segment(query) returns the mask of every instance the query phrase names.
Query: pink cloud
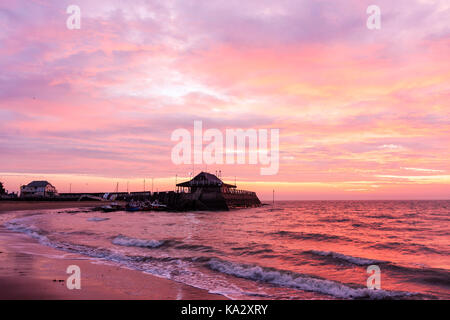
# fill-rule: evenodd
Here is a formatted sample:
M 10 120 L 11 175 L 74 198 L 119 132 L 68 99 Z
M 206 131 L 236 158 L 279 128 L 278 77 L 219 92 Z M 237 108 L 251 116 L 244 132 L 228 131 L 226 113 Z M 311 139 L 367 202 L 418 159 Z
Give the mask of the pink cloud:
M 42 1 L 25 1 L 3 1 L 0 5 L 0 148 L 3 172 L 67 174 L 114 177 L 170 176 L 191 171 L 190 166 L 177 167 L 170 162 L 171 132 L 180 127 L 192 129 L 193 120 L 203 120 L 206 128 L 281 128 L 281 167 L 278 175 L 261 179 L 258 166 L 215 166 L 209 170 L 219 169 L 239 177 L 261 192 L 267 192 L 267 187 L 254 183 L 263 180 L 277 182 L 287 198 L 304 193 L 313 198 L 327 197 L 349 197 L 347 190 L 367 189 L 376 197 L 383 197 L 392 192 L 399 197 L 418 195 L 419 186 L 386 177 L 400 175 L 403 167 L 449 170 L 449 104 L 450 46 L 448 24 L 450 10 L 446 1 L 377 1 L 382 10 L 382 30 L 370 31 L 365 27 L 366 9 L 371 1 L 211 1 L 200 3 L 193 1 L 176 1 L 171 4 L 158 1 L 77 1 L 82 10 L 82 30 L 67 30 L 65 26 L 67 1 L 52 2 Z M 438 190 L 449 190 L 448 180 L 441 180 L 424 189 L 430 197 Z M 319 183 L 306 192 L 304 186 L 297 183 Z M 399 145 L 398 149 L 378 148 L 384 145 Z M 283 183 L 294 183 L 294 187 L 284 187 Z M 381 188 L 370 188 L 375 182 Z M 358 180 L 364 187 L 353 185 Z

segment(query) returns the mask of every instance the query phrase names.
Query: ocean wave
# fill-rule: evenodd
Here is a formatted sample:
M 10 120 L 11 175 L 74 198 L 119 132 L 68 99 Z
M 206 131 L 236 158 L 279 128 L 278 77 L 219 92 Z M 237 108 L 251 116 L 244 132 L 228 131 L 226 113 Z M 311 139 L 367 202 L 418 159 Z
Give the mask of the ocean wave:
M 446 287 L 450 287 L 450 272 L 446 270 L 442 269 L 424 267 L 418 268 L 411 267 L 395 264 L 393 262 L 380 260 L 362 258 L 346 255 L 340 253 L 329 251 L 310 250 L 304 252 L 306 253 L 333 259 L 340 261 L 344 261 L 352 264 L 361 266 L 376 265 L 383 265 L 383 267 L 394 271 L 399 272 L 403 275 L 408 275 L 408 281 L 412 282 L 425 283 L 437 286 Z
M 426 232 L 432 230 L 428 228 L 410 227 L 378 227 L 380 228 L 376 228 L 380 231 L 385 231 L 404 232 L 418 232 L 416 233 L 422 232 Z
M 323 217 L 325 218 L 321 218 L 317 220 L 323 222 L 328 222 L 332 223 L 336 222 L 338 223 L 343 222 L 347 222 L 351 221 L 350 219 L 346 218 L 341 218 L 327 217 Z
M 46 232 L 34 226 L 27 226 L 20 223 L 16 219 L 11 221 L 7 222 L 3 225 L 9 230 L 26 234 L 35 239 L 40 243 L 47 246 L 57 249 L 72 253 L 78 253 L 86 255 L 92 257 L 100 258 L 104 258 L 110 256 L 114 256 L 110 250 L 84 245 L 79 245 L 77 244 L 58 241 L 53 241 L 48 238 Z
M 18 220 L 15 219 L 8 222 L 4 223 L 4 227 L 11 231 L 16 232 L 18 232 L 26 234 L 35 239 L 39 241 L 40 243 L 48 245 L 50 241 L 46 235 L 48 234 L 42 230 L 37 228 L 38 227 L 32 226 L 28 227 L 24 225 L 19 223 Z
M 241 254 L 246 255 L 256 255 L 272 253 L 275 252 L 271 249 L 261 249 L 259 250 L 253 250 L 245 251 Z
M 270 268 L 265 268 L 255 265 L 248 265 L 230 262 L 217 259 L 211 259 L 207 265 L 212 270 L 241 278 L 267 283 L 273 285 L 323 294 L 342 299 L 393 299 L 398 298 L 400 299 L 418 295 L 417 293 L 382 290 L 373 290 L 365 288 L 354 288 L 345 284 L 325 279 L 317 278 L 302 274 L 281 270 Z
M 395 219 L 398 218 L 392 215 L 384 214 L 380 214 L 378 215 L 365 215 L 364 218 L 381 219 Z
M 197 251 L 206 252 L 218 252 L 213 247 L 205 245 L 190 244 L 186 243 L 182 243 L 180 244 L 175 246 L 176 249 L 187 250 Z M 172 243 L 174 242 L 173 240 Z
M 391 250 L 408 252 L 413 253 L 425 253 L 444 254 L 442 253 L 448 254 L 448 251 L 444 251 L 426 246 L 426 245 L 412 243 L 406 244 L 408 243 L 392 242 L 387 242 L 385 243 L 378 243 L 370 246 L 367 248 L 380 249 L 387 249 Z
M 308 233 L 302 232 L 286 231 L 282 230 L 271 234 L 271 235 L 285 237 L 293 239 L 306 240 L 328 241 L 334 241 L 338 240 L 350 242 L 353 242 L 354 240 L 344 236 L 331 235 L 327 234 L 317 233 Z
M 386 263 L 385 261 L 356 257 L 339 253 L 331 251 L 329 251 L 309 250 L 304 252 L 306 253 L 318 256 L 323 257 L 331 258 L 340 261 L 344 261 L 353 264 L 361 266 L 363 266 L 375 264 L 382 264 Z
M 44 235 L 42 235 L 42 231 L 34 227 L 29 227 L 15 223 L 8 223 L 4 226 L 12 231 L 24 233 L 38 240 L 41 244 L 67 252 L 74 253 L 110 262 L 117 263 L 122 266 L 172 280 L 203 289 L 213 293 L 221 294 L 230 298 L 237 297 L 242 297 L 242 295 L 258 295 L 265 296 L 264 293 L 247 291 L 243 292 L 239 287 L 204 273 L 193 270 L 191 264 L 196 262 L 203 264 L 211 259 L 210 257 L 156 257 L 136 255 L 129 255 L 104 248 L 90 246 L 58 241 L 51 241 Z
M 92 218 L 88 218 L 87 221 L 96 222 L 105 221 L 110 219 L 111 218 L 97 217 L 90 217 Z
M 96 235 L 96 233 L 88 231 L 73 231 L 69 232 L 57 232 L 58 234 L 69 235 L 79 235 L 88 236 L 92 236 Z
M 106 248 L 91 246 L 83 244 L 76 244 L 76 243 L 51 240 L 45 235 L 45 232 L 33 226 L 29 227 L 20 224 L 16 222 L 8 222 L 3 225 L 9 230 L 26 234 L 37 240 L 41 244 L 70 253 L 74 253 L 84 255 L 93 258 L 97 258 L 115 262 L 123 263 L 130 267 L 129 263 L 156 262 L 170 262 L 174 261 L 201 262 L 209 261 L 210 257 L 195 256 L 189 257 L 158 257 L 135 255 L 129 255 L 111 250 Z M 127 240 L 139 240 L 141 239 L 134 239 L 121 236 L 115 238 L 121 237 L 116 241 L 131 244 L 136 242 Z M 148 271 L 147 269 L 143 269 L 139 265 L 133 264 L 133 267 L 139 270 Z M 147 241 L 146 245 L 156 245 L 156 239 L 154 243 L 147 240 L 141 240 L 142 241 Z
M 388 264 L 385 266 L 395 272 L 399 272 L 403 275 L 407 275 L 408 279 L 407 281 L 412 282 L 429 284 L 434 286 L 450 288 L 450 272 L 446 269 L 423 267 L 410 267 L 402 265 Z
M 217 275 L 196 271 L 197 265 L 207 266 L 212 270 L 255 281 L 261 281 L 273 285 L 306 291 L 310 291 L 328 295 L 338 298 L 379 299 L 405 298 L 416 294 L 410 293 L 378 290 L 374 291 L 364 288 L 354 288 L 354 285 L 349 285 L 296 273 L 275 269 L 264 268 L 256 265 L 246 265 L 233 263 L 222 260 L 218 257 L 197 256 L 183 257 L 151 257 L 144 255 L 130 255 L 123 252 L 118 252 L 111 248 L 104 248 L 54 240 L 52 235 L 34 226 L 28 226 L 17 221 L 5 222 L 5 227 L 12 231 L 24 233 L 36 239 L 42 244 L 68 252 L 75 253 L 98 259 L 119 263 L 131 268 L 178 281 L 226 295 L 230 297 L 243 297 L 239 287 L 229 289 L 230 283 L 223 279 L 218 279 Z M 170 240 L 165 241 L 134 239 L 120 235 L 112 239 L 122 243 L 118 245 L 133 246 L 138 245 L 152 248 L 160 243 L 171 246 L 179 245 L 180 241 Z M 418 279 L 419 280 L 438 283 L 444 279 L 441 275 L 434 273 L 428 273 L 426 279 Z M 156 252 L 149 249 L 149 253 Z M 421 275 L 417 273 L 417 278 Z
M 251 255 L 249 256 L 256 255 L 267 254 L 271 253 L 275 253 L 270 244 L 265 244 L 252 242 L 247 245 L 248 246 L 242 247 L 231 247 L 231 250 L 233 250 L 235 254 L 240 256 L 243 255 Z
M 131 238 L 121 235 L 115 237 L 112 241 L 113 244 L 122 246 L 133 247 L 155 248 L 157 248 L 163 245 L 165 241 L 161 240 L 146 240 L 134 238 Z

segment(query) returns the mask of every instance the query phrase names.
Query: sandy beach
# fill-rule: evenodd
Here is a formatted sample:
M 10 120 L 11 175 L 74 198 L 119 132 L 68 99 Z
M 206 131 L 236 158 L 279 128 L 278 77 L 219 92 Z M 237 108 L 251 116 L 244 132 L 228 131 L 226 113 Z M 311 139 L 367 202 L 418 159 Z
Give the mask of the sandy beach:
M 222 296 L 208 293 L 207 291 L 138 271 L 120 267 L 111 262 L 104 262 L 76 254 L 68 253 L 42 245 L 35 240 L 24 234 L 12 232 L 0 225 L 0 299 L 101 299 L 119 299 L 123 300 L 136 299 L 161 299 L 165 300 L 186 299 L 200 300 L 211 299 L 226 299 Z M 97 206 L 100 202 L 12 202 L 2 201 L 0 205 L 0 212 L 5 213 L 10 210 L 50 209 Z M 81 290 L 69 290 L 66 286 L 66 280 L 70 275 L 65 273 L 69 265 L 78 265 L 81 270 Z

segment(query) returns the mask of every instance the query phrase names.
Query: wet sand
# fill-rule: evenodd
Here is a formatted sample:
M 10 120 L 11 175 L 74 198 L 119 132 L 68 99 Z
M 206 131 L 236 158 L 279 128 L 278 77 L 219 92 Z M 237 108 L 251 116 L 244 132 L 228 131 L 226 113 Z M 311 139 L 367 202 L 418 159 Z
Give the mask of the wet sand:
M 101 262 L 79 255 L 65 252 L 44 246 L 26 235 L 12 232 L 0 225 L 0 299 L 66 299 L 70 300 L 85 299 L 119 299 L 123 300 L 136 299 L 160 299 L 164 300 L 187 299 L 198 300 L 227 299 L 220 295 L 211 294 L 204 290 L 192 287 L 187 285 L 134 270 L 126 269 L 112 263 Z M 70 275 L 65 273 L 69 265 L 78 265 L 81 270 L 81 290 L 69 290 L 66 285 L 66 280 Z
M 70 208 L 91 207 L 95 207 L 103 205 L 106 205 L 111 202 L 93 201 L 0 201 L 0 213 L 8 211 L 36 210 L 49 209 L 61 209 Z

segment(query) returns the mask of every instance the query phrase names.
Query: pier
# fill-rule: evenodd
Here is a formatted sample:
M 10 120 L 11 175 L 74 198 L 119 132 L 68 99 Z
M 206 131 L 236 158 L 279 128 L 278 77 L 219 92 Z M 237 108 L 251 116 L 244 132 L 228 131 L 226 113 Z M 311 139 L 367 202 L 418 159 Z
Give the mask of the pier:
M 133 201 L 139 203 L 159 203 L 169 210 L 177 211 L 214 210 L 219 211 L 240 208 L 257 207 L 262 205 L 255 192 L 237 189 L 236 185 L 225 183 L 215 175 L 205 172 L 201 172 L 193 178 L 191 180 L 176 184 L 176 191 L 151 192 L 150 191 L 134 192 L 112 192 L 80 193 L 55 193 L 50 196 L 44 195 L 34 195 L 24 194 L 16 201 L 97 201 L 102 202 L 121 201 L 129 203 Z
M 191 180 L 177 184 L 178 192 L 181 196 L 179 201 L 179 205 L 190 208 L 192 210 L 228 210 L 236 208 L 254 207 L 262 205 L 255 192 L 237 189 L 235 185 L 225 183 L 215 175 L 205 172 L 201 172 Z

